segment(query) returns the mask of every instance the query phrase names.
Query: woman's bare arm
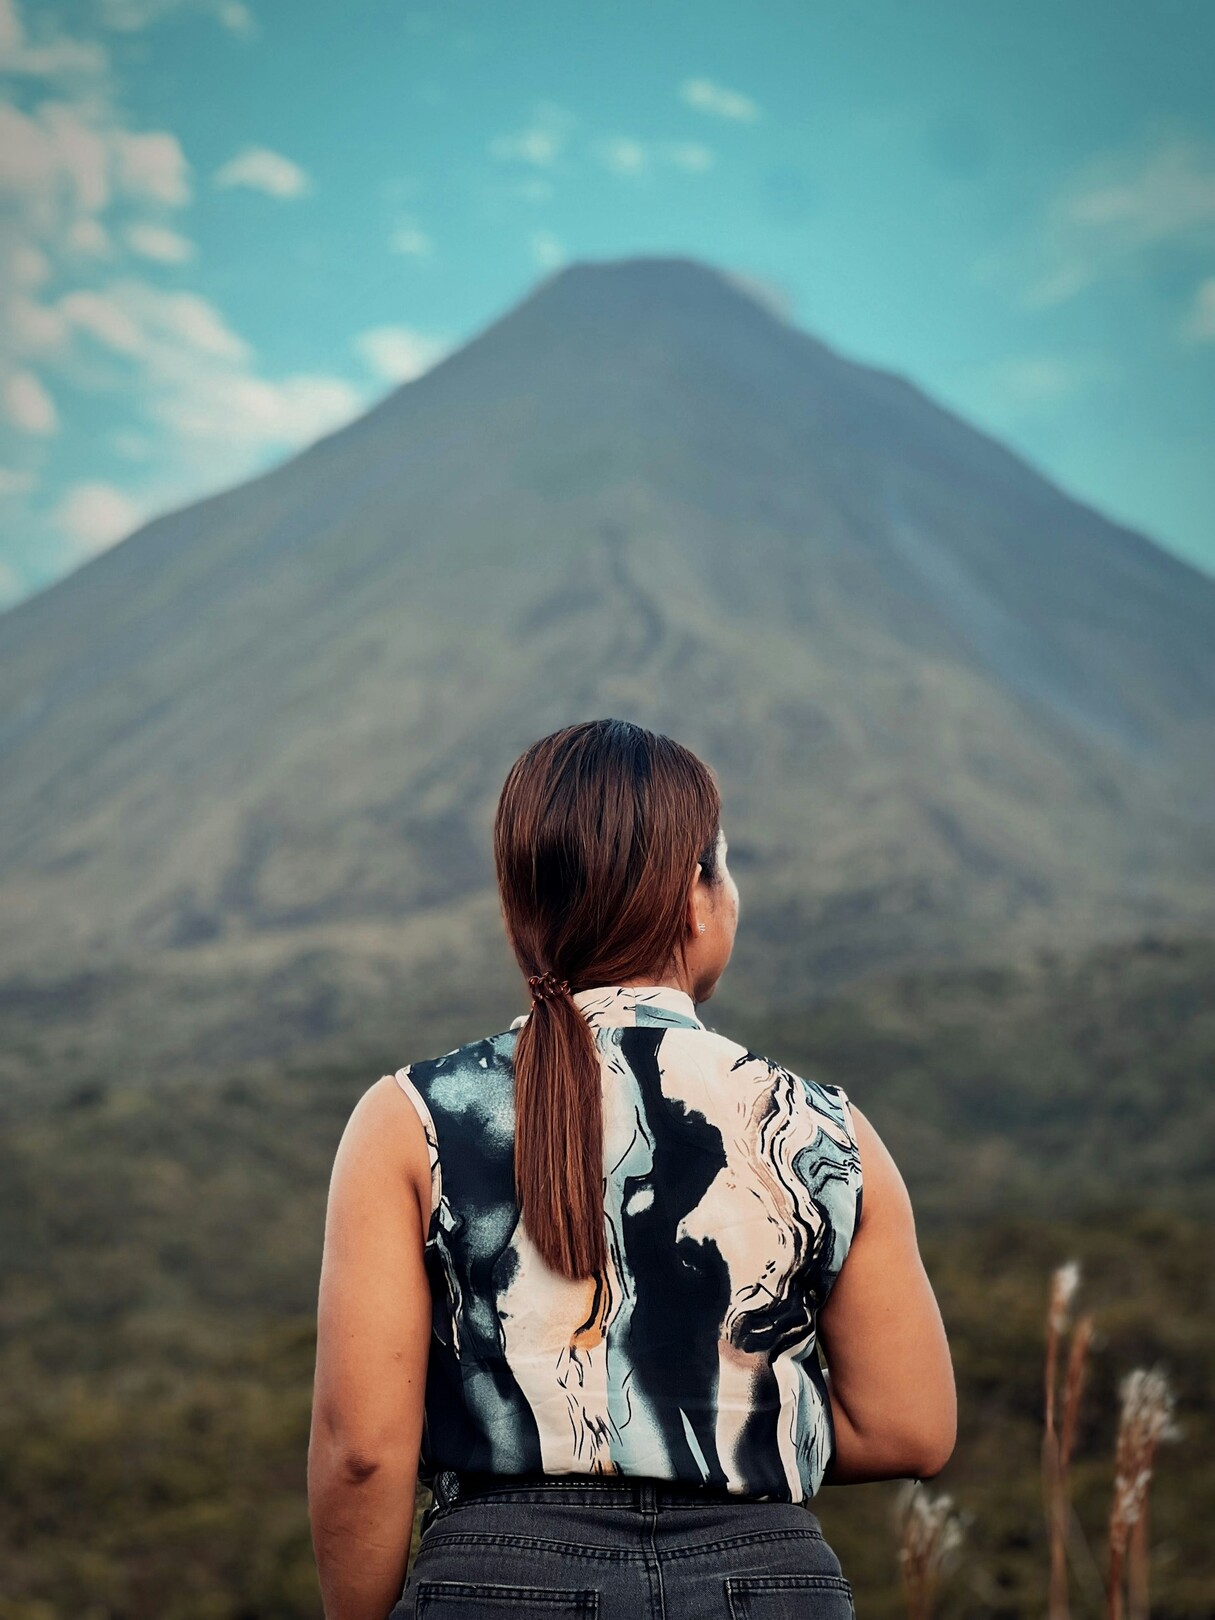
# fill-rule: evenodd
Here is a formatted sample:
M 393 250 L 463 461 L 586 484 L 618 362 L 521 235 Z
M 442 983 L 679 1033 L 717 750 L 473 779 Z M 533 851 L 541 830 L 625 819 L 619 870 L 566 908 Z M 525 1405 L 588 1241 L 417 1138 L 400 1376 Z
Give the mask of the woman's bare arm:
M 330 1184 L 319 1291 L 317 1356 L 308 1462 L 309 1512 L 325 1620 L 383 1620 L 398 1599 L 404 1583 L 412 1530 L 432 1303 L 424 1267 L 424 1240 L 430 1201 L 429 1158 L 421 1121 L 393 1078 L 388 1075 L 369 1088 L 354 1107 L 337 1150 Z
M 861 1157 L 863 1192 L 861 1218 L 845 1261 L 819 1317 L 819 1334 L 826 1356 L 836 1447 L 824 1483 L 841 1484 L 900 1477 L 927 1478 L 939 1472 L 952 1454 L 956 1435 L 956 1393 L 950 1353 L 938 1306 L 919 1253 L 910 1198 L 897 1166 L 871 1123 L 852 1105 Z

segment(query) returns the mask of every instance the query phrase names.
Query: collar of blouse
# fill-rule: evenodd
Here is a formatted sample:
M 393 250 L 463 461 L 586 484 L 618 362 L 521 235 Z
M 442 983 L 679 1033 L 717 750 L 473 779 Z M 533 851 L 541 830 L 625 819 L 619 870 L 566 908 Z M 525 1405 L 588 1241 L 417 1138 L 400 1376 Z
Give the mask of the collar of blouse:
M 583 1012 L 592 1028 L 630 1026 L 707 1028 L 696 1015 L 694 1001 L 685 991 L 666 985 L 596 986 L 573 992 L 573 1000 Z M 518 1030 L 529 1016 L 526 1012 L 514 1019 L 509 1028 Z

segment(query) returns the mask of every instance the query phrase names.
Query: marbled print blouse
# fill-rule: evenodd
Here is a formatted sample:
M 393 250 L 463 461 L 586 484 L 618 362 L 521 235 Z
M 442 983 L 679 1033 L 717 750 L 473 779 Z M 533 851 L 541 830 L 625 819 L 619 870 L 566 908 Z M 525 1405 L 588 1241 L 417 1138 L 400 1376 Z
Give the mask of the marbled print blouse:
M 430 1146 L 433 1194 L 425 1257 L 434 1301 L 419 1476 L 427 1482 L 442 1468 L 498 1473 L 623 1474 L 715 1485 L 736 1493 L 800 1503 L 818 1491 L 833 1443 L 828 1395 L 816 1353 L 816 1316 L 845 1260 L 861 1209 L 861 1165 L 848 1100 L 842 1089 L 799 1076 L 704 1026 L 685 992 L 661 986 L 595 988 L 574 993 L 595 1035 L 601 1062 L 605 1139 L 604 1177 L 609 1269 L 601 1278 L 570 1282 L 543 1263 L 521 1223 L 513 1187 L 513 1050 L 517 1027 L 398 1070 L 395 1078 L 420 1115 Z

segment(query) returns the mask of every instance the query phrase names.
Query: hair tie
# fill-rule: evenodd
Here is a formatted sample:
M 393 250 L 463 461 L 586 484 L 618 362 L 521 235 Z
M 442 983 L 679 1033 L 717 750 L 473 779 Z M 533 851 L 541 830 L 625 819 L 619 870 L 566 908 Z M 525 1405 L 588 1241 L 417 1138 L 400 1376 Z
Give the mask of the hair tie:
M 531 990 L 533 1003 L 553 999 L 560 994 L 571 995 L 571 988 L 568 980 L 560 979 L 552 972 L 546 972 L 542 974 L 529 976 L 528 983 Z

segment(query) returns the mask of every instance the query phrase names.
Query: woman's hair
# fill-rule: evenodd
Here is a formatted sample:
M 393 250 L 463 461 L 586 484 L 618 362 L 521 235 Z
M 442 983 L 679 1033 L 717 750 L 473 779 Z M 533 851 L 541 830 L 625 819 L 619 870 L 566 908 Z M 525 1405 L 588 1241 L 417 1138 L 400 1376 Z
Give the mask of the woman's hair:
M 505 922 L 512 948 L 526 977 L 550 973 L 575 990 L 661 975 L 684 952 L 686 900 L 697 861 L 711 884 L 718 880 L 717 856 L 720 798 L 711 770 L 681 744 L 629 722 L 609 719 L 577 723 L 531 744 L 510 770 L 498 803 L 494 831 L 495 863 Z M 581 1010 L 566 994 L 538 998 L 518 1033 L 514 1055 L 516 1191 L 524 1223 L 543 1260 L 567 1278 L 584 1278 L 604 1271 L 607 1261 L 603 1216 L 603 1131 L 600 1068 L 594 1037 Z

